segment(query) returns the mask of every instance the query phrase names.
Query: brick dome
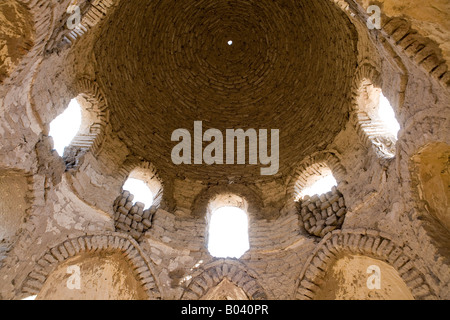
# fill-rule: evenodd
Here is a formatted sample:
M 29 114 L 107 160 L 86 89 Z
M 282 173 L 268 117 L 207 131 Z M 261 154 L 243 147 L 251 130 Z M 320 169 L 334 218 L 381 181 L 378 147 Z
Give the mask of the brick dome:
M 232 179 L 237 180 L 260 179 L 259 166 L 222 166 L 219 171 L 216 166 L 175 166 L 169 161 L 171 149 L 175 144 L 170 141 L 171 133 L 180 127 L 193 132 L 194 120 L 203 121 L 203 129 L 216 128 L 223 132 L 227 129 L 280 129 L 280 174 L 288 172 L 297 161 L 314 152 L 324 149 L 334 138 L 346 123 L 351 89 L 351 76 L 356 69 L 355 30 L 343 12 L 330 2 L 324 1 L 209 1 L 194 2 L 183 0 L 160 2 L 121 2 L 119 7 L 109 18 L 95 44 L 96 70 L 103 89 L 110 102 L 112 126 L 134 154 L 153 163 L 166 173 L 202 180 Z

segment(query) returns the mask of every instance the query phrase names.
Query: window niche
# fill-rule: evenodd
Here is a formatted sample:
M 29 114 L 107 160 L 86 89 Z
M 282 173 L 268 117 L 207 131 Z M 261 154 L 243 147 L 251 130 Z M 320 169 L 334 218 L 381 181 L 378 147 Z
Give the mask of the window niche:
M 357 127 L 363 141 L 366 141 L 368 145 L 372 145 L 375 149 L 377 154 L 380 158 L 391 158 L 395 157 L 396 151 L 396 144 L 400 127 L 395 115 L 395 112 L 387 98 L 383 94 L 382 90 L 366 79 L 364 79 L 358 91 L 354 115 Z
M 248 207 L 247 201 L 241 197 L 231 194 L 217 196 L 214 200 L 209 203 L 206 216 L 207 222 L 207 234 L 206 238 L 208 251 L 213 256 L 217 258 L 240 258 L 250 248 L 249 244 L 248 227 L 249 224 L 247 211 Z

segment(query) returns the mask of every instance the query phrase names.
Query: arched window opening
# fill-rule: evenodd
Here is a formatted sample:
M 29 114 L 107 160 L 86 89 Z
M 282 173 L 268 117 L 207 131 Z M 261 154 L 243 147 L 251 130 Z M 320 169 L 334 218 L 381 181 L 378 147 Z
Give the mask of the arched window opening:
M 211 255 L 218 258 L 240 258 L 245 252 L 249 250 L 248 221 L 248 217 L 245 211 L 237 207 L 225 206 L 226 207 L 221 207 L 212 212 L 209 223 L 208 242 L 208 249 Z
M 150 189 L 144 181 L 137 179 L 129 178 L 124 184 L 122 189 L 130 192 L 134 197 L 133 204 L 139 202 L 144 204 L 144 209 L 148 209 L 152 206 L 154 197 Z
M 324 164 L 318 163 L 320 164 L 315 164 L 306 169 L 303 175 L 299 179 L 297 186 L 299 192 L 296 198 L 297 201 L 304 198 L 306 196 L 322 195 L 332 190 L 333 187 L 337 186 L 337 182 L 330 168 Z
M 361 138 L 365 141 L 369 139 L 375 148 L 379 156 L 383 158 L 394 158 L 396 151 L 395 147 L 398 137 L 400 126 L 396 118 L 395 113 L 388 99 L 383 94 L 381 89 L 376 87 L 368 80 L 364 80 L 359 90 L 359 95 L 357 101 L 357 107 L 356 114 L 357 124 L 363 131 L 357 130 L 365 135 Z
M 384 93 L 380 93 L 379 105 L 378 110 L 378 115 L 382 122 L 383 122 L 384 126 L 389 133 L 397 139 L 398 139 L 398 133 L 400 129 L 400 126 L 397 120 L 393 109 L 389 101 L 383 94 Z
M 302 198 L 303 197 L 307 195 L 311 196 L 316 195 L 320 195 L 328 192 L 331 191 L 334 186 L 337 186 L 337 183 L 334 177 L 331 172 L 330 172 L 325 175 L 317 177 L 319 178 L 317 179 L 311 186 L 306 188 L 301 194 Z
M 63 156 L 65 148 L 70 145 L 70 144 L 79 131 L 80 129 L 82 118 L 82 114 L 80 105 L 76 99 L 72 99 L 67 109 L 60 115 L 51 122 L 50 127 L 50 135 L 54 141 L 54 148 L 60 156 Z

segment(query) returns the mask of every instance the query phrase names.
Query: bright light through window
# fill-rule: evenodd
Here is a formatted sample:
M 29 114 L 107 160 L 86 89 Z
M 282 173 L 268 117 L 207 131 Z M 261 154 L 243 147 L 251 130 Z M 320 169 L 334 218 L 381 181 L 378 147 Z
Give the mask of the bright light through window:
M 212 256 L 220 258 L 239 258 L 249 249 L 248 226 L 248 218 L 246 213 L 241 209 L 234 207 L 222 207 L 213 212 L 210 221 L 208 250 Z
M 23 300 L 35 300 L 37 297 L 37 295 L 33 295 L 35 296 L 30 296 L 26 298 L 22 299 Z
M 133 203 L 140 202 L 145 204 L 145 209 L 149 208 L 152 205 L 153 201 L 153 195 L 152 193 L 146 184 L 141 180 L 130 178 L 125 182 L 125 183 L 122 188 L 128 191 L 135 196 L 134 197 Z
M 397 137 L 400 127 L 396 119 L 395 114 L 390 104 L 388 99 L 382 94 L 380 96 L 380 101 L 379 108 L 378 110 L 380 119 L 382 120 L 385 126 L 393 136 Z
M 301 194 L 302 197 L 307 196 L 305 195 L 312 196 L 317 194 L 320 195 L 329 192 L 332 188 L 333 186 L 337 186 L 337 183 L 335 179 L 332 174 L 329 174 L 320 179 L 311 186 L 305 189 Z
M 69 145 L 78 132 L 80 128 L 81 122 L 81 109 L 76 99 L 72 99 L 68 107 L 64 112 L 51 122 L 50 127 L 50 135 L 54 141 L 54 147 L 60 156 L 62 156 L 64 152 L 65 147 Z

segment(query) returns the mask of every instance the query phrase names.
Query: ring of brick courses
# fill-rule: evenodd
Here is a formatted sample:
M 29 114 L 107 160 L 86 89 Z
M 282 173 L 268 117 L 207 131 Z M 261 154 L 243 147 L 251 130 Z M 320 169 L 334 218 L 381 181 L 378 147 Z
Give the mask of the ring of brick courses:
M 37 262 L 33 271 L 29 273 L 22 288 L 22 296 L 37 295 L 40 291 L 48 277 L 57 266 L 67 260 L 81 253 L 95 253 L 101 251 L 121 252 L 126 260 L 131 264 L 134 271 L 144 290 L 150 299 L 160 299 L 160 294 L 157 281 L 155 279 L 150 263 L 135 241 L 128 236 L 115 233 L 100 235 L 89 235 L 67 240 L 60 244 L 48 250 Z
M 344 221 L 347 209 L 343 195 L 339 192 L 337 188 L 333 187 L 332 191 L 326 193 L 321 195 L 305 196 L 298 204 L 299 213 L 302 219 L 305 230 L 311 235 L 319 237 L 323 237 L 328 233 L 333 231 L 341 227 Z
M 209 290 L 217 286 L 225 278 L 243 290 L 250 300 L 267 300 L 268 298 L 266 293 L 258 281 L 258 276 L 253 272 L 239 263 L 234 261 L 218 260 L 204 267 L 198 275 L 194 275 L 193 278 L 183 294 L 181 300 L 198 300 L 204 296 Z
M 150 162 L 171 177 L 186 177 L 195 180 L 216 182 L 229 175 L 240 181 L 268 179 L 260 174 L 260 166 L 227 165 L 218 170 L 213 166 L 177 166 L 160 155 L 170 155 L 174 143 L 167 143 L 173 131 L 182 127 L 192 132 L 194 120 L 204 120 L 203 129 L 216 128 L 223 132 L 230 128 L 280 129 L 280 174 L 286 174 L 302 156 L 311 154 L 330 142 L 346 123 L 346 113 L 340 110 L 350 110 L 349 101 L 342 92 L 350 96 L 352 77 L 356 65 L 355 48 L 356 32 L 344 13 L 330 1 L 286 1 L 281 6 L 271 1 L 234 1 L 220 2 L 209 0 L 198 4 L 184 0 L 173 2 L 132 3 L 121 1 L 105 23 L 94 49 L 98 80 L 111 104 L 111 123 L 118 131 L 119 138 L 126 143 L 132 153 Z M 312 95 L 306 93 L 312 88 L 322 92 Z M 119 53 L 113 59 L 109 52 Z M 227 44 L 229 39 L 233 40 L 232 47 Z M 165 117 L 168 109 L 171 117 Z M 301 138 L 294 132 L 302 132 Z M 134 137 L 150 137 L 138 140 Z M 299 46 L 304 41 L 308 46 Z M 128 50 L 123 50 L 125 42 Z
M 337 230 L 327 234 L 320 243 L 307 260 L 298 280 L 298 288 L 296 294 L 296 298 L 302 300 L 314 299 L 315 294 L 324 280 L 327 267 L 333 263 L 343 254 L 347 253 L 367 256 L 384 261 L 394 267 L 410 289 L 415 299 L 429 299 L 438 298 L 427 283 L 427 279 L 416 265 L 415 254 L 407 245 L 397 243 L 391 236 L 382 232 L 366 229 L 343 231 Z
M 127 233 L 137 241 L 140 241 L 146 232 L 151 228 L 153 215 L 156 213 L 157 207 L 153 206 L 145 211 L 144 209 L 145 205 L 143 203 L 137 202 L 133 205 L 134 196 L 128 191 L 124 190 L 120 196 L 115 199 L 113 208 L 114 212 L 114 218 L 116 231 Z

